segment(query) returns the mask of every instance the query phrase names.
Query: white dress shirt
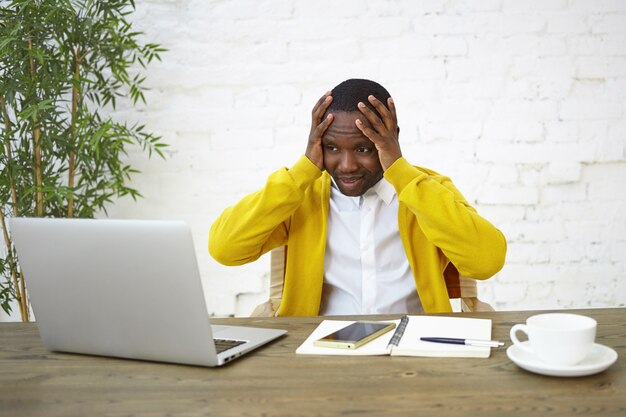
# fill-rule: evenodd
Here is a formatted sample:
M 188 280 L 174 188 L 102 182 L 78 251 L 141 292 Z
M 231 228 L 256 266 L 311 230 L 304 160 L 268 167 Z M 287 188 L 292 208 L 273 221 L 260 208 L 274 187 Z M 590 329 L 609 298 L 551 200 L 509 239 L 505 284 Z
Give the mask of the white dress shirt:
M 324 267 L 325 271 L 320 315 L 382 314 L 395 313 L 420 314 L 423 310 L 416 289 L 414 278 L 407 259 L 398 229 L 398 202 L 394 187 L 383 178 L 362 196 L 352 197 L 342 194 L 333 182 L 331 189 L 331 193 Z

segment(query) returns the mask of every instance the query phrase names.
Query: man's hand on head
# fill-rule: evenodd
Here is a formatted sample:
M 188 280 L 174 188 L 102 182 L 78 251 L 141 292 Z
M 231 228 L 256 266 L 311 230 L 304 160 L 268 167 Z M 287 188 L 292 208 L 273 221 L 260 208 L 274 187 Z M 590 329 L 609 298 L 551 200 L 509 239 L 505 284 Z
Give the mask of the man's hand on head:
M 381 116 L 380 117 L 363 103 L 361 101 L 358 105 L 359 110 L 369 122 L 372 127 L 367 127 L 359 118 L 355 121 L 357 128 L 369 139 L 373 142 L 378 152 L 382 168 L 386 171 L 394 162 L 402 156 L 398 138 L 399 134 L 396 111 L 392 97 L 387 100 L 388 108 L 381 102 L 372 95 L 369 95 L 368 100 Z
M 312 111 L 312 119 L 311 128 L 305 155 L 321 170 L 324 171 L 324 166 L 322 142 L 322 137 L 327 129 L 333 121 L 333 114 L 328 114 L 326 118 L 322 118 L 332 102 L 332 96 L 330 90 L 320 98 L 315 105 Z

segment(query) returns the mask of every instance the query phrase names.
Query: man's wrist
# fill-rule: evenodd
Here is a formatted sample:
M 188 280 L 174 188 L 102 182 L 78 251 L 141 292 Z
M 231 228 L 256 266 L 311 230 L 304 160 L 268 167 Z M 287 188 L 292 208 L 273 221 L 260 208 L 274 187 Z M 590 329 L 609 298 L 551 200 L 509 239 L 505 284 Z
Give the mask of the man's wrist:
M 404 157 L 399 157 L 384 173 L 384 177 L 393 185 L 398 196 L 406 186 L 416 178 L 420 176 L 427 176 L 408 162 Z
M 322 171 L 318 168 L 316 164 L 311 161 L 308 156 L 302 155 L 299 159 L 289 170 L 290 174 L 298 186 L 298 187 L 302 189 L 306 189 L 311 182 L 318 178 L 322 175 Z

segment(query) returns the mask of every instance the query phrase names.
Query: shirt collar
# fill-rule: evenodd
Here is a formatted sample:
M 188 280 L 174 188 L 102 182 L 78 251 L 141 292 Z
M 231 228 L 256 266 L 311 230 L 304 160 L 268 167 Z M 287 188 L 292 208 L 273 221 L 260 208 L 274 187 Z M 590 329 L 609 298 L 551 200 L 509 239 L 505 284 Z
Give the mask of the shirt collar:
M 371 195 L 376 195 L 383 200 L 386 205 L 390 205 L 393 199 L 396 194 L 395 189 L 384 177 L 380 180 L 373 186 L 365 192 L 363 196 L 359 197 L 351 197 L 343 195 L 340 191 L 333 178 L 331 176 L 331 183 L 332 187 L 338 191 L 341 196 L 348 198 L 354 201 L 354 203 L 358 208 L 362 201 L 361 197 Z
M 372 193 L 377 194 L 379 198 L 381 198 L 385 203 L 387 205 L 391 204 L 393 198 L 396 194 L 394 187 L 383 177 L 380 181 L 379 181 L 366 192 L 365 195 Z

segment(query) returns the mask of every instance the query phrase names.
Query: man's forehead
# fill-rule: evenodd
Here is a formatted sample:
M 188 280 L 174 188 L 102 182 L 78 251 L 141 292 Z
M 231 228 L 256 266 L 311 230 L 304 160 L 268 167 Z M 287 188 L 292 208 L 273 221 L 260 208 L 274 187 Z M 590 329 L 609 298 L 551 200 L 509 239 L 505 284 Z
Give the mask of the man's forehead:
M 366 126 L 370 127 L 372 125 L 370 123 L 363 113 L 359 112 L 348 112 L 340 111 L 338 112 L 327 112 L 333 115 L 333 121 L 330 125 L 328 129 L 334 128 L 337 129 L 347 129 L 353 127 L 358 130 L 355 123 L 357 119 L 361 120 Z

